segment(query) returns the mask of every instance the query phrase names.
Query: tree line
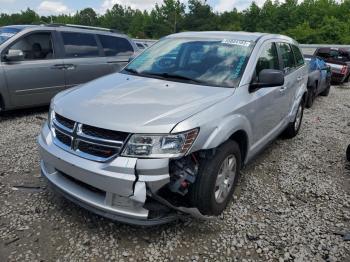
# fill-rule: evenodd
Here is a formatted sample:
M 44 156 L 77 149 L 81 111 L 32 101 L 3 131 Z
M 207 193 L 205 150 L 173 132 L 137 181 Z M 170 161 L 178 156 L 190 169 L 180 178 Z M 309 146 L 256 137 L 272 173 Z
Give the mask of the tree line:
M 261 32 L 278 33 L 288 35 L 305 44 L 319 43 L 338 44 L 350 44 L 350 0 L 344 0 L 340 2 L 333 0 L 308 0 L 298 3 L 298 0 L 288 0 L 281 2 L 268 0 L 260 7 L 254 2 L 246 9 L 242 11 L 235 9 L 219 13 L 214 11 L 212 7 L 204 0 L 189 0 L 186 5 L 178 0 L 164 0 L 162 4 L 157 5 L 150 11 L 142 11 L 117 4 L 103 14 L 98 14 L 91 8 L 86 8 L 77 12 L 73 15 L 39 16 L 34 10 L 30 9 L 12 14 L 0 13 L 0 26 L 18 24 L 31 24 L 52 23 L 75 24 L 106 27 L 118 30 L 136 38 L 143 38 L 158 39 L 164 36 L 175 32 L 212 30 Z

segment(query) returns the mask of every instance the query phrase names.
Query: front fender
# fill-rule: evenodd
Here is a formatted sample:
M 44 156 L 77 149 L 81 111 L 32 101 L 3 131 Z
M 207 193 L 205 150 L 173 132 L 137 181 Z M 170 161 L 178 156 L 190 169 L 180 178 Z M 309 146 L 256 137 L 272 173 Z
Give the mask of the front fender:
M 237 114 L 238 115 L 229 116 L 219 123 L 208 137 L 203 146 L 203 149 L 211 149 L 217 147 L 229 139 L 232 135 L 238 131 L 244 131 L 248 138 L 248 149 L 249 147 L 249 138 L 252 137 L 252 129 L 250 124 L 247 118 L 243 115 Z

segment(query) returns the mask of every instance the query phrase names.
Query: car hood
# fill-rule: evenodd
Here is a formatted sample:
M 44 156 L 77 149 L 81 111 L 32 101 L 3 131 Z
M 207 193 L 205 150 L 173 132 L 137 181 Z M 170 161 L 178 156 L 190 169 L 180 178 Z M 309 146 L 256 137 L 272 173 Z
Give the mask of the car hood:
M 233 94 L 234 89 L 197 85 L 129 75 L 117 73 L 93 81 L 72 90 L 68 90 L 56 96 L 53 102 L 53 107 L 55 112 L 65 117 L 81 123 L 103 128 L 113 130 L 135 133 L 170 133 L 176 124 L 205 109 Z

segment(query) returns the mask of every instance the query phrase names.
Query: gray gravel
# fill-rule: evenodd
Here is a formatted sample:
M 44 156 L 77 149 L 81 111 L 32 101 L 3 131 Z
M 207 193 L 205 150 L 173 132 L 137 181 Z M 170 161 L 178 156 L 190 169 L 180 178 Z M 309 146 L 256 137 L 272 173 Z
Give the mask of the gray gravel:
M 102 218 L 80 208 L 52 192 L 41 178 L 38 165 L 39 161 L 36 144 L 36 137 L 47 115 L 47 108 L 6 113 L 0 117 L 0 261 L 51 261 L 55 260 L 66 261 L 84 260 L 97 261 L 105 260 L 128 261 L 306 261 L 350 261 L 350 242 L 344 240 L 344 234 L 350 231 L 350 169 L 345 160 L 345 149 L 350 140 L 350 88 L 346 87 L 332 88 L 329 97 L 319 97 L 315 103 L 313 109 L 306 111 L 301 133 L 294 139 L 288 140 L 279 139 L 270 146 L 254 161 L 244 169 L 240 184 L 235 193 L 234 201 L 222 216 L 212 221 L 200 221 L 189 219 L 158 227 L 146 228 L 128 226 Z

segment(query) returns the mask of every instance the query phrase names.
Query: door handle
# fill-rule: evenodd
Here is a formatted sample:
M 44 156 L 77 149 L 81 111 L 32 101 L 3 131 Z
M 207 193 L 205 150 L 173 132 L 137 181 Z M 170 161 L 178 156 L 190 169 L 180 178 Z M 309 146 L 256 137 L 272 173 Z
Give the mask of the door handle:
M 303 77 L 301 76 L 299 77 L 297 77 L 297 81 L 299 82 L 303 80 Z
M 281 92 L 282 92 L 286 91 L 287 87 L 286 86 L 282 86 L 279 90 Z
M 63 64 L 56 64 L 52 66 L 51 69 L 65 70 L 63 69 L 65 69 L 65 65 Z

